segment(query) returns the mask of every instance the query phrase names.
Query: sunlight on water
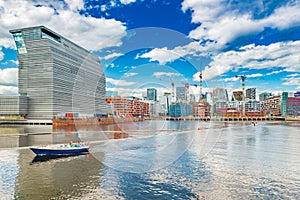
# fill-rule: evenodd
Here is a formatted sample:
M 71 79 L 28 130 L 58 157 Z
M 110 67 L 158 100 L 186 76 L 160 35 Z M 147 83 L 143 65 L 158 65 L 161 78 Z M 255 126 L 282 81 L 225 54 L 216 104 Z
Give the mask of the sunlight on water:
M 250 123 L 194 122 L 174 122 L 154 121 L 137 124 L 133 126 L 120 128 L 128 135 L 124 138 L 105 137 L 102 133 L 94 131 L 85 133 L 82 129 L 77 136 L 81 138 L 87 138 L 91 141 L 103 139 L 103 142 L 93 144 L 90 154 L 70 157 L 64 157 L 52 159 L 37 159 L 28 148 L 13 148 L 0 150 L 0 199 L 127 199 L 268 199 L 300 199 L 300 187 L 300 139 L 299 124 L 295 123 L 269 122 L 262 122 L 253 127 Z M 51 143 L 64 142 L 74 138 L 74 133 L 60 131 L 54 134 L 10 139 L 11 144 L 17 142 L 12 147 L 22 144 Z M 6 135 L 2 137 L 10 137 Z

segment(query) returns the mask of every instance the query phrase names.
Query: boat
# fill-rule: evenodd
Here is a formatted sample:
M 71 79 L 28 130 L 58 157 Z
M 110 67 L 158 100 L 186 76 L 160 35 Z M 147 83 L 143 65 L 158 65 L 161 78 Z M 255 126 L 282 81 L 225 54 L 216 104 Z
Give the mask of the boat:
M 61 144 L 57 145 L 57 144 L 55 145 L 50 145 L 38 147 L 30 147 L 30 150 L 34 152 L 35 154 L 40 156 L 43 155 L 74 155 L 88 153 L 89 151 L 89 146 L 85 144 L 82 144 L 78 147 L 70 147 L 70 145 L 65 144 Z

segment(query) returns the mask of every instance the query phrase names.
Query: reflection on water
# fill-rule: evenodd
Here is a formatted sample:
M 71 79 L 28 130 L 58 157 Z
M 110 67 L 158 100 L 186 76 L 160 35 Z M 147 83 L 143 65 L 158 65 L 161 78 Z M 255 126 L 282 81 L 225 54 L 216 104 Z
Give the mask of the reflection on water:
M 300 137 L 297 124 L 260 122 L 258 126 L 252 126 L 248 123 L 227 122 L 229 123 L 183 122 L 170 121 L 166 123 L 159 121 L 140 124 L 134 131 L 134 127 L 116 129 L 109 127 L 110 135 L 102 135 L 96 132 L 86 132 L 82 130 L 75 133 L 65 132 L 43 135 L 26 136 L 26 144 L 45 141 L 53 143 L 71 139 L 78 133 L 77 137 L 97 140 L 104 138 L 109 140 L 92 146 L 91 154 L 68 157 L 48 159 L 42 162 L 33 162 L 36 156 L 27 148 L 16 148 L 0 150 L 0 199 L 133 199 L 300 199 L 300 153 L 299 149 Z M 118 140 L 111 140 L 120 134 L 127 134 L 128 139 Z M 175 131 L 178 127 L 182 132 Z M 153 127 L 152 131 L 148 130 Z
M 73 154 L 69 155 L 36 155 L 33 159 L 31 163 L 34 164 L 34 163 L 45 162 L 53 160 L 59 160 L 61 159 L 63 161 L 67 159 L 68 158 L 77 157 L 81 156 L 80 154 L 74 155 L 76 154 Z M 85 156 L 88 158 L 92 157 L 92 154 L 89 154 Z M 84 155 L 86 154 L 81 154 Z

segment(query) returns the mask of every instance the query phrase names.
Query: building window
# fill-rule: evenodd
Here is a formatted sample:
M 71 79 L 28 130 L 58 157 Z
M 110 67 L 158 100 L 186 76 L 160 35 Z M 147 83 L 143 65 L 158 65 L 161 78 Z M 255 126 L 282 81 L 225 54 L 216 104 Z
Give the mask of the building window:
M 17 32 L 19 33 L 14 33 L 13 35 L 16 45 L 17 49 L 19 54 L 22 54 L 27 53 L 26 46 L 25 48 L 25 43 L 21 32 Z
M 60 37 L 44 29 L 42 29 L 42 38 L 47 38 L 60 43 L 61 41 Z

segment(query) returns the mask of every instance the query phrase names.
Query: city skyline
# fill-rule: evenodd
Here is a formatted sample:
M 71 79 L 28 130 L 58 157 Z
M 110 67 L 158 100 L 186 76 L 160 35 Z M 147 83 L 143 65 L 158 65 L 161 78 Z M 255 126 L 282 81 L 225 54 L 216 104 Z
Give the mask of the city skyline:
M 193 0 L 176 1 L 141 1 L 137 0 L 103 1 L 96 2 L 92 1 L 67 1 L 43 1 L 22 1 L 22 9 L 18 4 L 7 1 L 0 1 L 1 26 L 0 47 L 0 95 L 18 95 L 17 76 L 18 72 L 17 53 L 13 39 L 9 32 L 10 29 L 44 25 L 64 35 L 100 57 L 100 61 L 107 79 L 107 90 L 116 91 L 121 95 L 140 96 L 147 88 L 154 87 L 161 93 L 172 92 L 172 83 L 177 87 L 182 87 L 185 83 L 189 83 L 191 89 L 198 100 L 199 90 L 199 70 L 201 65 L 203 72 L 203 93 L 216 87 L 227 88 L 230 95 L 234 89 L 242 89 L 241 79 L 234 76 L 239 75 L 246 75 L 245 88 L 257 88 L 256 95 L 264 92 L 281 93 L 282 91 L 295 92 L 300 90 L 300 65 L 299 61 L 300 53 L 300 37 L 298 33 L 300 29 L 300 1 L 257 1 L 253 2 L 211 1 L 198 2 Z

